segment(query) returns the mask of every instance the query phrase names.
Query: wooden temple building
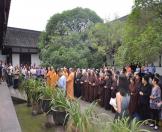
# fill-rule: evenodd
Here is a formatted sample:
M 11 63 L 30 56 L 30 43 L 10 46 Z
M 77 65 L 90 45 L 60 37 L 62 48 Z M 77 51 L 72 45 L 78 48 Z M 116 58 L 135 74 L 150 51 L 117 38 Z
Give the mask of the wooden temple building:
M 7 63 L 12 63 L 13 65 L 14 66 L 23 64 L 22 65 L 28 64 L 29 65 L 34 65 L 38 66 L 40 63 L 38 52 L 38 43 L 39 37 L 41 32 L 37 31 L 30 30 L 26 29 L 22 29 L 18 28 L 8 27 L 6 32 L 6 36 L 2 47 L 2 59 L 7 61 Z
M 0 61 L 7 62 L 5 63 L 10 63 L 14 66 L 23 64 L 34 65 L 34 64 L 38 66 L 40 63 L 38 52 L 38 43 L 39 37 L 41 32 L 37 31 L 30 30 L 26 29 L 15 28 L 11 27 L 7 27 L 11 0 L 1 0 L 0 3 Z

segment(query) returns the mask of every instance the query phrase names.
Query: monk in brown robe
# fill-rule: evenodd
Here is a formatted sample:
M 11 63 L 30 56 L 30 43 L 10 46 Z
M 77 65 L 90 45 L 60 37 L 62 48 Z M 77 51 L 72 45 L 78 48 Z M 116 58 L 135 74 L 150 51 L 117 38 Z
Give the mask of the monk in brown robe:
M 137 86 L 135 82 L 135 78 L 133 76 L 132 78 L 131 76 L 130 81 L 129 87 L 130 93 L 131 97 L 130 95 L 130 100 L 128 108 L 130 115 L 132 116 L 137 112 L 138 102 L 138 93 Z
M 81 95 L 83 100 L 85 100 L 85 90 L 88 84 L 87 78 L 88 80 L 87 76 L 87 72 L 85 70 L 83 71 L 82 72 L 83 75 L 80 80 L 81 88 Z
M 81 85 L 80 81 L 82 76 L 80 69 L 78 69 L 75 75 L 77 75 L 75 77 L 74 90 L 74 94 L 76 97 L 80 97 L 81 95 Z
M 85 82 L 85 87 L 86 85 L 85 90 L 85 100 L 89 102 L 89 89 L 91 85 L 91 82 L 89 81 L 90 79 L 90 71 L 88 71 L 87 80 Z
M 106 78 L 106 84 L 104 88 L 105 95 L 104 100 L 104 106 L 106 110 L 110 110 L 111 109 L 111 105 L 109 104 L 111 97 L 111 91 L 112 81 L 112 77 L 109 73 Z
M 101 107 L 105 106 L 104 105 L 104 95 L 105 97 L 104 87 L 106 83 L 105 81 L 104 74 L 100 75 L 99 79 L 98 90 L 99 98 Z
M 94 71 L 91 71 L 89 79 L 89 102 L 95 101 L 94 100 L 94 91 L 96 84 L 96 76 Z
M 67 82 L 66 86 L 66 90 L 67 96 L 69 99 L 74 99 L 74 74 L 73 69 L 69 69 L 69 73 L 70 73 L 68 77 L 66 82 Z
M 96 75 L 96 80 L 95 78 L 96 82 L 95 80 L 94 94 L 94 100 L 100 99 L 99 98 L 99 92 L 98 94 L 99 86 L 99 79 L 100 77 L 98 72 Z

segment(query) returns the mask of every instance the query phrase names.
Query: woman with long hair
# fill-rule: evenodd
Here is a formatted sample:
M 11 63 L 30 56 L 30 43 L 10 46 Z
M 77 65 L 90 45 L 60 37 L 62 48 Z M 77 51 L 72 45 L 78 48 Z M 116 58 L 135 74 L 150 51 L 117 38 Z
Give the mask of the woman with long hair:
M 122 118 L 124 115 L 124 117 L 128 115 L 128 107 L 130 99 L 130 96 L 128 88 L 129 84 L 127 78 L 124 76 L 119 76 L 118 93 L 117 91 L 116 95 L 117 111 L 115 117 L 115 119 Z

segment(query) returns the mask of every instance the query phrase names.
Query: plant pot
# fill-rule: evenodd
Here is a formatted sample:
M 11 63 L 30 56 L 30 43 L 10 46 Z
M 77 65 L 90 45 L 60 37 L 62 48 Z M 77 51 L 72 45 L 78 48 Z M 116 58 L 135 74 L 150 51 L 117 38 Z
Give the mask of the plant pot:
M 53 108 L 50 110 L 52 110 L 53 116 L 54 121 L 56 125 L 66 125 L 67 121 L 68 121 L 68 117 L 67 116 L 66 117 L 67 113 L 66 111 L 61 111 L 57 109 Z
M 38 114 L 38 103 L 37 102 L 33 102 L 32 105 L 32 115 L 34 116 Z
M 28 94 L 27 95 L 27 107 L 31 107 L 32 105 L 31 101 Z
M 51 99 L 43 99 L 42 102 L 42 108 L 43 112 L 47 113 L 49 110 L 50 112 L 51 106 L 50 107 Z
M 43 113 L 42 106 L 42 100 L 38 100 L 38 109 L 37 114 L 42 114 Z

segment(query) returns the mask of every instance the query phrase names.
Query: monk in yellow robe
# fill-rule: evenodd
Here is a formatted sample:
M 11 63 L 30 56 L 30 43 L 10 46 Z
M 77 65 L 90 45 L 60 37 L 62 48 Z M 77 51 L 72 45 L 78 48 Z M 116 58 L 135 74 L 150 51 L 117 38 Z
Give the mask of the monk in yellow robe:
M 66 78 L 67 80 L 68 76 L 67 68 L 65 68 L 64 66 L 63 73 L 63 74 Z
M 52 88 L 55 88 L 57 80 L 57 75 L 53 67 L 52 70 L 50 77 L 51 81 L 51 83 L 50 83 Z
M 67 79 L 66 88 L 67 98 L 72 99 L 74 99 L 74 73 L 72 69 L 69 69 L 70 74 L 69 75 Z
M 51 77 L 52 72 L 50 67 L 48 67 L 48 71 L 46 76 L 47 80 L 47 85 L 50 86 L 51 86 L 51 80 L 50 75 Z

